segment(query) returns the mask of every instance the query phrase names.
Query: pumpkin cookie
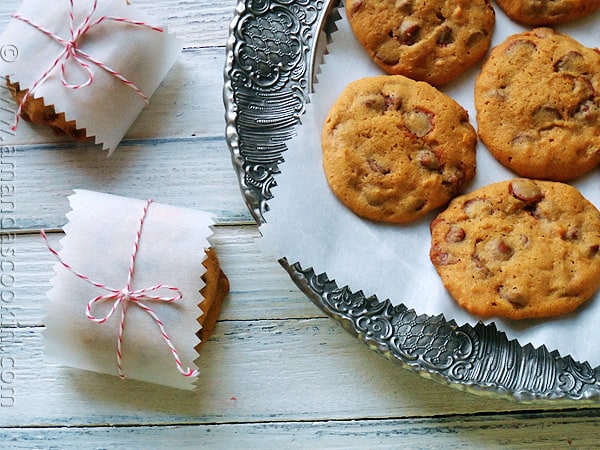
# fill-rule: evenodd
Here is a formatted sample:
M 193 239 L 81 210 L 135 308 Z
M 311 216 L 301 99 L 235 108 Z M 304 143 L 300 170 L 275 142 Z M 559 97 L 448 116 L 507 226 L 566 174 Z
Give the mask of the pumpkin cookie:
M 378 0 L 348 0 L 346 6 L 349 22 L 357 39 L 369 54 L 376 64 L 389 74 L 398 74 L 440 86 L 450 82 L 482 59 L 489 48 L 495 21 L 494 11 L 488 0 L 445 0 L 441 1 L 411 0 L 384 1 Z
M 329 111 L 322 132 L 323 165 L 328 182 L 333 192 L 342 202 L 359 216 L 376 221 L 395 223 L 406 223 L 421 217 L 433 209 L 444 205 L 474 177 L 476 162 L 475 148 L 477 139 L 476 132 L 469 122 L 467 112 L 456 102 L 427 83 L 415 81 L 399 75 L 395 76 L 382 75 L 358 80 L 349 84 Z
M 473 314 L 486 317 L 498 316 L 516 319 L 551 317 L 571 312 L 591 297 L 600 285 L 600 212 L 572 186 L 558 182 L 516 179 L 490 185 L 455 199 L 431 224 L 432 237 L 430 258 L 448 291 L 459 304 Z
M 504 165 L 524 177 L 562 181 L 573 179 L 600 165 L 600 53 L 596 50 L 587 48 L 571 38 L 547 28 L 537 28 L 531 31 L 513 35 L 493 49 L 475 82 L 475 104 L 479 135 L 495 158 Z
M 600 8 L 600 0 L 495 0 L 499 7 L 513 20 L 523 24 L 537 26 L 563 23 L 575 20 L 583 17 L 591 13 Z

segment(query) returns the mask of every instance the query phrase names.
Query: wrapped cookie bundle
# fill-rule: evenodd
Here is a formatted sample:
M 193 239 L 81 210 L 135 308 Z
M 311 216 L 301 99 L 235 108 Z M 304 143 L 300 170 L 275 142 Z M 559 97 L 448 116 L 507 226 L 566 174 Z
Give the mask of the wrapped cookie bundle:
M 114 151 L 125 134 L 173 65 L 182 48 L 176 37 L 157 21 L 121 0 L 61 0 L 54 2 L 51 9 L 43 0 L 24 0 L 0 38 L 1 57 L 0 74 L 7 78 L 7 83 L 17 103 L 17 112 L 13 129 L 17 128 L 19 118 L 47 125 L 76 139 L 93 139 L 105 150 Z
M 55 275 L 51 281 L 45 334 L 48 357 L 59 364 L 182 389 L 193 389 L 198 369 L 199 351 L 214 327 L 223 300 L 229 289 L 228 280 L 221 270 L 218 259 L 210 244 L 212 218 L 208 213 L 94 192 L 78 190 L 69 198 L 71 209 L 59 252 L 48 243 L 49 250 L 56 256 Z

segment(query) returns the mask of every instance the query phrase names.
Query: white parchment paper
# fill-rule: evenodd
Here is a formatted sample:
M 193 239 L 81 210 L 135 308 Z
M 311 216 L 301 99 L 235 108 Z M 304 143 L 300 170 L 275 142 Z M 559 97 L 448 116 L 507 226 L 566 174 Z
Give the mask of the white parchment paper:
M 455 319 L 459 325 L 465 323 L 475 324 L 480 319 L 462 310 L 447 293 L 429 259 L 430 234 L 428 225 L 437 212 L 416 223 L 404 226 L 374 224 L 359 218 L 337 201 L 329 189 L 321 165 L 320 133 L 326 115 L 335 100 L 351 80 L 383 73 L 369 58 L 355 39 L 342 9 L 342 18 L 337 23 L 338 30 L 334 33 L 309 102 L 296 138 L 290 140 L 274 193 L 274 199 L 269 202 L 270 210 L 265 216 L 267 223 L 261 227 L 263 250 L 275 258 L 286 257 L 289 263 L 301 262 L 304 268 L 313 267 L 317 273 L 325 272 L 341 286 L 348 285 L 352 291 L 362 290 L 366 296 L 376 295 L 381 300 L 390 299 L 393 304 L 404 304 L 419 314 L 436 315 L 442 313 L 448 319 Z M 498 328 L 524 345 L 531 342 L 536 348 L 542 345 L 596 366 L 600 364 L 600 328 L 600 293 L 576 312 L 560 319 L 537 321 L 494 320 Z M 477 175 L 469 191 L 493 182 L 511 178 L 515 176 L 495 161 L 481 142 L 477 149 Z M 583 20 L 556 28 L 590 47 L 600 46 L 600 12 Z M 480 64 L 443 90 L 468 110 L 472 124 L 476 127 L 473 99 L 474 79 L 480 68 Z M 600 175 L 597 171 L 573 183 L 595 206 L 600 206 Z M 496 25 L 492 46 L 497 45 L 509 35 L 526 30 L 510 20 L 496 7 Z
M 206 270 L 202 264 L 212 231 L 213 217 L 205 212 L 152 203 L 149 208 L 142 231 L 132 286 L 133 290 L 164 284 L 179 288 L 184 298 L 174 303 L 155 301 L 144 301 L 161 320 L 185 367 L 197 368 L 194 362 L 199 357 L 194 348 L 199 342 L 196 333 L 201 328 L 197 320 L 203 314 L 198 305 L 202 300 L 200 291 L 205 286 L 201 278 Z M 64 228 L 65 236 L 61 241 L 60 257 L 75 270 L 111 288 L 120 289 L 125 287 L 136 233 L 146 201 L 132 199 L 78 189 L 69 199 L 72 210 L 67 216 L 69 221 Z M 48 297 L 48 311 L 45 334 L 47 353 L 50 359 L 60 364 L 92 371 L 117 375 L 116 348 L 120 316 L 120 309 L 106 322 L 100 325 L 86 318 L 86 305 L 92 298 L 108 293 L 81 280 L 57 262 Z M 129 302 L 123 338 L 123 368 L 125 377 L 183 389 L 193 389 L 195 378 L 182 376 L 177 369 L 175 361 L 154 320 L 144 310 Z M 94 307 L 93 313 L 97 318 L 106 315 L 113 303 L 108 301 Z M 150 294 L 169 296 L 175 295 L 167 290 Z
M 121 74 L 136 85 L 148 98 L 152 95 L 173 65 L 181 51 L 183 45 L 159 21 L 129 5 L 123 0 L 101 0 L 93 17 L 94 21 L 102 16 L 121 17 L 141 21 L 150 25 L 163 28 L 163 32 L 119 22 L 106 21 L 91 29 L 80 41 L 81 50 Z M 57 67 L 46 81 L 33 93 L 36 98 L 43 97 L 46 105 L 54 105 L 57 113 L 64 112 L 67 120 L 76 120 L 77 127 L 86 129 L 88 138 L 94 136 L 97 144 L 102 144 L 103 149 L 113 152 L 146 104 L 141 96 L 121 81 L 87 60 L 93 73 L 93 84 L 81 89 L 66 89 L 61 82 L 61 66 Z M 53 64 L 58 55 L 64 50 L 63 46 L 30 25 L 13 18 L 0 37 L 0 74 L 20 83 L 21 89 L 29 89 Z M 19 14 L 66 40 L 71 40 L 69 21 L 70 2 L 66 0 L 53 0 L 51 8 L 47 0 L 24 0 L 18 10 Z M 75 85 L 87 81 L 87 74 L 72 57 L 66 65 L 66 80 Z M 91 9 L 94 0 L 77 0 L 75 4 L 75 27 L 79 26 Z

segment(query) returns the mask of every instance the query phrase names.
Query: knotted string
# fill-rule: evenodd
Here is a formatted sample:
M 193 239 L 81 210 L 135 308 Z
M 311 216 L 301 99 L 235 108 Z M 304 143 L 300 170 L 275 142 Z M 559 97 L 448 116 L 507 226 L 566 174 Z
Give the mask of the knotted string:
M 19 117 L 26 102 L 48 78 L 57 66 L 61 65 L 61 82 L 65 88 L 77 90 L 91 85 L 94 80 L 94 75 L 89 63 L 93 64 L 102 69 L 110 75 L 119 80 L 136 92 L 147 105 L 149 101 L 148 96 L 134 83 L 121 74 L 104 63 L 94 58 L 79 48 L 79 43 L 91 29 L 106 21 L 118 22 L 146 28 L 159 32 L 163 32 L 162 28 L 156 27 L 143 22 L 122 17 L 102 16 L 92 22 L 92 20 L 97 8 L 97 0 L 94 0 L 92 7 L 79 26 L 75 26 L 74 11 L 74 0 L 69 0 L 70 4 L 69 16 L 70 36 L 69 40 L 64 39 L 16 12 L 12 17 L 33 27 L 64 47 L 47 70 L 36 80 L 20 101 L 11 130 L 15 131 L 18 125 Z M 87 74 L 87 80 L 82 83 L 69 83 L 66 78 L 66 64 L 72 57 Z
M 144 207 L 137 231 L 129 266 L 126 286 L 121 289 L 115 289 L 98 282 L 94 281 L 87 276 L 77 271 L 62 259 L 56 250 L 51 247 L 44 231 L 39 231 L 49 250 L 57 259 L 61 265 L 83 281 L 108 292 L 108 294 L 96 296 L 87 303 L 86 310 L 86 315 L 88 319 L 99 324 L 103 324 L 110 319 L 121 306 L 121 315 L 117 340 L 116 358 L 119 377 L 125 378 L 122 366 L 123 353 L 122 347 L 128 303 L 132 303 L 142 309 L 152 318 L 159 328 L 162 336 L 173 356 L 178 370 L 183 376 L 192 377 L 197 375 L 199 371 L 183 367 L 179 355 L 166 331 L 164 324 L 152 309 L 141 301 L 160 301 L 169 303 L 177 301 L 184 297 L 178 288 L 162 284 L 143 289 L 133 290 L 131 288 L 143 225 L 152 200 L 148 200 Z M 110 310 L 104 317 L 96 317 L 92 311 L 95 304 L 108 301 L 113 302 Z M 167 297 L 148 294 L 159 290 L 167 290 L 177 293 L 171 297 Z

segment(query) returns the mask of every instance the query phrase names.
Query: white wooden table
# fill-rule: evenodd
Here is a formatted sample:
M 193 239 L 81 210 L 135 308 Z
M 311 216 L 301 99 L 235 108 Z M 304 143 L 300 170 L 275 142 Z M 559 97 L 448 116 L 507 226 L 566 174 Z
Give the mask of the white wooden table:
M 600 408 L 527 405 L 465 393 L 427 380 L 395 365 L 358 342 L 301 294 L 278 263 L 262 256 L 256 244 L 260 234 L 242 199 L 224 135 L 223 74 L 228 26 L 234 14 L 236 0 L 135 0 L 137 6 L 163 18 L 184 41 L 185 51 L 113 157 L 107 160 L 100 150 L 70 143 L 48 132 L 23 124 L 15 138 L 2 131 L 2 147 L 10 149 L 2 159 L 2 192 L 15 192 L 10 198 L 2 198 L 1 218 L 16 232 L 16 241 L 3 247 L 3 259 L 15 262 L 14 281 L 7 282 L 11 300 L 2 303 L 0 337 L 0 448 L 460 448 L 588 448 L 598 446 L 597 430 Z M 58 242 L 68 209 L 67 196 L 73 188 L 89 189 L 211 211 L 217 215 L 215 245 L 232 286 L 214 335 L 202 352 L 202 387 L 194 394 L 60 367 L 47 361 L 43 348 L 44 304 L 54 261 L 36 232 L 41 228 L 52 230 L 51 242 Z M 14 1 L 0 0 L 0 26 L 4 26 L 14 8 Z M 0 108 L 0 123 L 5 131 L 12 115 Z

